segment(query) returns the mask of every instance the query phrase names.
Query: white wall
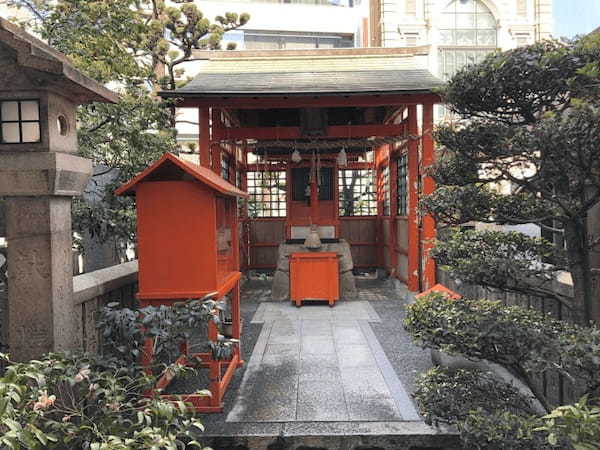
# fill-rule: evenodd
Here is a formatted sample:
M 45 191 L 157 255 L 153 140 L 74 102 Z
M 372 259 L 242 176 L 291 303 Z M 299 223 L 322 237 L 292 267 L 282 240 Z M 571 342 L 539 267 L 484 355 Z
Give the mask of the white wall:
M 200 0 L 196 0 L 196 4 L 207 17 L 212 20 L 216 15 L 222 15 L 226 12 L 249 13 L 251 17 L 250 22 L 241 29 L 268 31 L 285 31 L 346 34 L 354 34 L 359 24 L 360 17 L 365 16 L 362 6 L 353 8 L 335 6 L 295 4 L 278 4 L 257 2 Z

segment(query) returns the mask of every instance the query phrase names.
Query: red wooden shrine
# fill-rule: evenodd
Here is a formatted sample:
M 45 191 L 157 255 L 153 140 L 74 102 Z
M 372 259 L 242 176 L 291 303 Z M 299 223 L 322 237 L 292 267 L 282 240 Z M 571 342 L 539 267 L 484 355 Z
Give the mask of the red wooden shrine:
M 139 269 L 139 290 L 137 297 L 142 307 L 150 305 L 168 305 L 191 298 L 199 298 L 214 292 L 213 298 L 217 300 L 231 293 L 232 338 L 240 340 L 240 282 L 237 206 L 237 199 L 247 195 L 208 169 L 183 161 L 171 153 L 166 155 L 116 191 L 117 195 L 136 195 Z M 211 396 L 184 395 L 183 399 L 199 412 L 218 412 L 223 410 L 222 399 L 233 374 L 243 363 L 238 345 L 236 345 L 231 360 L 215 360 L 210 352 L 191 354 L 186 343 L 181 348 L 182 353 L 177 360 L 177 364 L 190 365 L 193 360 L 201 360 L 201 367 L 209 369 Z M 149 368 L 152 360 L 152 342 L 146 342 L 142 364 Z M 172 375 L 166 374 L 157 384 L 156 389 L 163 389 L 172 380 Z M 217 328 L 211 321 L 208 332 L 209 341 L 217 341 Z
M 435 184 L 428 171 L 435 158 L 433 138 L 434 105 L 442 100 L 435 90 L 444 84 L 423 67 L 426 47 L 409 48 L 373 48 L 259 51 L 199 52 L 200 69 L 194 80 L 177 90 L 160 92 L 161 97 L 177 99 L 177 107 L 197 109 L 199 128 L 198 154 L 200 165 L 235 182 L 244 191 L 259 179 L 256 173 L 269 177 L 275 172 L 285 180 L 285 207 L 270 215 L 253 215 L 243 206 L 240 216 L 244 231 L 240 248 L 242 270 L 276 270 L 279 245 L 288 239 L 300 239 L 303 232 L 312 225 L 318 225 L 322 238 L 344 239 L 351 245 L 355 269 L 386 268 L 391 276 L 403 281 L 411 291 L 424 291 L 436 284 L 436 268 L 430 253 L 437 228 L 432 217 L 418 212 L 419 197 L 433 192 Z M 340 173 L 345 170 L 368 171 L 376 176 L 376 211 L 361 216 L 340 213 Z M 315 167 L 332 170 L 331 195 L 321 199 L 317 177 L 312 177 L 305 198 L 299 199 L 294 192 L 294 172 L 315 166 L 313 160 L 315 153 L 319 160 Z M 406 176 L 403 194 L 403 208 L 398 207 L 400 176 Z M 256 194 L 252 194 L 273 206 L 272 192 Z M 336 157 L 342 148 L 347 152 L 347 164 L 339 164 Z M 292 156 L 298 149 L 302 157 Z M 368 150 L 374 157 L 365 158 Z
M 300 252 L 290 254 L 290 299 L 299 307 L 304 300 L 326 300 L 331 307 L 339 298 L 339 281 L 338 258 L 336 253 L 328 252 Z

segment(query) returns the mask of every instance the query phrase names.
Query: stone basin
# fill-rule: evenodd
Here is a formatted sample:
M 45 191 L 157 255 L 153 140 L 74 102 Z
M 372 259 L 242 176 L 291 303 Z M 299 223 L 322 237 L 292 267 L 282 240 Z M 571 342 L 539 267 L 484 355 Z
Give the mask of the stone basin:
M 353 261 L 350 246 L 344 239 L 321 239 L 322 246 L 317 252 L 332 252 L 337 254 L 339 259 L 340 291 L 341 298 L 351 298 L 355 297 L 357 293 L 355 279 L 353 273 Z M 293 253 L 315 251 L 304 248 L 303 239 L 290 239 L 280 244 L 278 250 L 278 258 L 277 267 L 273 278 L 272 291 L 272 299 L 280 301 L 289 300 L 289 285 L 290 281 L 289 272 L 289 256 Z

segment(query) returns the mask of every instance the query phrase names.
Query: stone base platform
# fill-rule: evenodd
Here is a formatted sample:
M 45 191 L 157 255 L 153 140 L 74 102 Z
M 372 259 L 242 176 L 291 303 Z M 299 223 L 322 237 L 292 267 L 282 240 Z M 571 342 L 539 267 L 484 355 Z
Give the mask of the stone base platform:
M 339 258 L 340 294 L 341 298 L 355 298 L 357 294 L 355 279 L 353 273 L 353 261 L 350 246 L 347 241 L 341 239 L 336 243 L 323 243 L 318 252 L 333 252 L 337 254 Z M 288 244 L 284 242 L 279 245 L 277 267 L 274 275 L 272 287 L 272 300 L 284 301 L 289 299 L 289 286 L 290 282 L 289 267 L 289 256 L 293 253 L 310 251 L 301 244 Z

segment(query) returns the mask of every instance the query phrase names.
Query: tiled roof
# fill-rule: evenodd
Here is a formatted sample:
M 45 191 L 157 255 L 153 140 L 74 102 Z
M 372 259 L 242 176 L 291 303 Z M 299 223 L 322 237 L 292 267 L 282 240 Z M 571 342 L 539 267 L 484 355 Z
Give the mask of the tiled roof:
M 262 95 L 348 93 L 380 93 L 384 92 L 415 93 L 429 92 L 434 88 L 442 86 L 443 82 L 418 65 L 414 56 L 403 54 L 398 55 L 364 54 L 328 55 L 315 51 L 303 53 L 299 52 L 297 56 L 221 57 L 205 60 L 200 64 L 198 75 L 185 86 L 172 92 L 162 92 L 161 95 L 174 97 L 224 95 Z

